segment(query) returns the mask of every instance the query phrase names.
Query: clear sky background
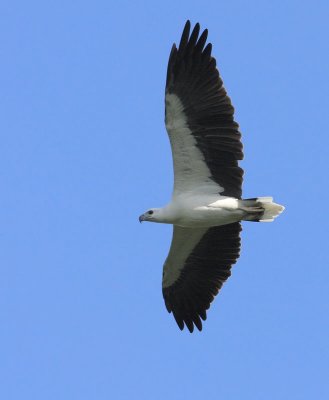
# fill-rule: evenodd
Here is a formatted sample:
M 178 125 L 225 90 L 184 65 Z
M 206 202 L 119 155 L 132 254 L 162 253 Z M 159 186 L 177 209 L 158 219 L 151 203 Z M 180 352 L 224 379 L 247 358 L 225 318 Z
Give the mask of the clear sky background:
M 329 3 L 325 1 L 126 1 L 2 1 L 0 5 L 0 308 L 0 398 L 4 400 L 202 399 L 206 398 L 232 400 L 329 399 L 329 339 L 328 181 Z M 233 275 L 213 303 L 202 333 L 181 332 L 164 306 L 161 290 L 162 266 L 171 241 L 171 226 L 138 223 L 138 216 L 148 208 L 165 205 L 170 199 L 173 179 L 171 153 L 164 125 L 164 90 L 167 61 L 172 42 L 178 41 L 187 18 L 207 29 L 227 91 L 234 103 L 244 142 L 245 197 L 271 195 L 287 209 L 273 224 L 244 224 L 241 258 L 233 269 Z

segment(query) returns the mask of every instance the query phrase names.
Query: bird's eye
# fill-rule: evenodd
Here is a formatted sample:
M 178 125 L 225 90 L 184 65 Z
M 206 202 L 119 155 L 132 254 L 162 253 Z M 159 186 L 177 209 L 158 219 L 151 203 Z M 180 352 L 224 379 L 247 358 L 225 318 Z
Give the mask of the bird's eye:
M 148 215 L 152 215 L 153 213 L 153 211 L 151 209 L 149 212 L 148 210 Z

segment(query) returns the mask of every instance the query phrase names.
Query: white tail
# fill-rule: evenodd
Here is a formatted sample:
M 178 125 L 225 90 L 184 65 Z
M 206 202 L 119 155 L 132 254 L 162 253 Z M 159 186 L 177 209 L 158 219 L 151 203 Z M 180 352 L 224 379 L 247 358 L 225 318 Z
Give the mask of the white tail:
M 271 222 L 286 208 L 283 206 L 273 202 L 273 197 L 259 197 L 257 198 L 249 199 L 245 199 L 241 201 L 243 206 L 239 208 L 247 212 L 246 216 L 242 219 L 249 221 L 266 222 Z

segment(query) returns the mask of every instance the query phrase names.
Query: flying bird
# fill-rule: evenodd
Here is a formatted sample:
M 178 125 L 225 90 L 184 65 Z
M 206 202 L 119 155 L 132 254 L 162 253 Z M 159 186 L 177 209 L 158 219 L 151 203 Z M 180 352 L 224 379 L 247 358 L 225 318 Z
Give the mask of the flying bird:
M 181 331 L 186 326 L 191 333 L 196 328 L 202 331 L 202 321 L 206 320 L 206 311 L 224 283 L 231 274 L 231 266 L 237 262 L 240 251 L 240 243 L 241 221 L 270 222 L 283 211 L 284 207 L 273 202 L 272 197 L 261 197 L 242 199 L 243 171 L 238 162 L 243 159 L 243 149 L 238 125 L 234 119 L 234 109 L 224 87 L 213 56 L 211 43 L 206 44 L 208 32 L 206 28 L 200 35 L 200 24 L 196 24 L 191 32 L 191 23 L 187 21 L 184 28 L 178 48 L 173 44 L 168 63 L 165 96 L 165 122 L 172 150 L 174 170 L 174 186 L 171 202 L 163 208 L 151 208 L 139 217 L 140 222 L 144 221 L 173 224 L 173 235 L 170 250 L 163 269 L 162 289 L 166 308 L 174 317 Z

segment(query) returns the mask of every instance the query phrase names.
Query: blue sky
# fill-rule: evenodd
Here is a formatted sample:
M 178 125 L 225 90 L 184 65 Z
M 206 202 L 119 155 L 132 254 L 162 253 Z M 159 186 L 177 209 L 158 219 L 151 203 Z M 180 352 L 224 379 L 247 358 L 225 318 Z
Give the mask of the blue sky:
M 161 399 L 210 398 L 230 400 L 323 399 L 329 397 L 328 368 L 329 361 L 328 236 L 328 123 L 329 59 L 328 22 L 329 3 L 325 1 L 243 1 L 225 2 L 165 1 L 2 1 L 0 5 L 0 133 L 0 398 L 8 400 Z M 171 226 L 138 223 L 138 216 L 147 209 L 168 203 L 172 188 L 172 160 L 164 125 L 164 87 L 167 60 L 172 43 L 178 40 L 187 18 L 207 29 L 224 82 L 235 107 L 244 142 L 245 197 L 271 195 L 287 209 L 273 224 L 244 224 L 241 258 L 233 269 L 233 275 L 213 303 L 202 333 L 181 332 L 164 307 L 161 291 L 162 266 L 171 241 Z

